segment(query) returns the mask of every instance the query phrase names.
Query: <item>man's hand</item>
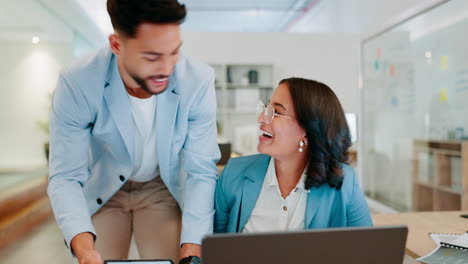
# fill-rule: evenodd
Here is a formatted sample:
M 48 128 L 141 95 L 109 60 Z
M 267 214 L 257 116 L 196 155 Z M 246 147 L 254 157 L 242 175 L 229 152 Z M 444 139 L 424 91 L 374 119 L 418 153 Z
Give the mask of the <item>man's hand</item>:
M 91 250 L 83 253 L 84 254 L 80 257 L 78 257 L 78 260 L 80 264 L 102 264 L 103 262 L 103 261 L 98 251 L 96 250 Z
M 197 244 L 188 243 L 184 243 L 182 246 L 180 253 L 180 259 L 190 256 L 197 256 L 201 258 L 201 246 Z
M 73 238 L 71 242 L 71 246 L 77 257 L 79 264 L 103 264 L 103 261 L 99 253 L 94 246 L 94 238 L 91 233 L 85 232 L 87 233 L 81 233 L 77 235 Z

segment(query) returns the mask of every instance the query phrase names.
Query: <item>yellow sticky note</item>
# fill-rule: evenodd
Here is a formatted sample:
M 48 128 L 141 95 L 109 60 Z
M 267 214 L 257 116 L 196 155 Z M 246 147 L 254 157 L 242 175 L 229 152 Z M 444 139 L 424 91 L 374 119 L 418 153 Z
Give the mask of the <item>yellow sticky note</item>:
M 448 56 L 441 56 L 440 59 L 440 66 L 442 70 L 447 70 L 448 68 Z
M 442 102 L 448 101 L 448 89 L 446 88 L 442 88 L 440 91 L 439 97 Z

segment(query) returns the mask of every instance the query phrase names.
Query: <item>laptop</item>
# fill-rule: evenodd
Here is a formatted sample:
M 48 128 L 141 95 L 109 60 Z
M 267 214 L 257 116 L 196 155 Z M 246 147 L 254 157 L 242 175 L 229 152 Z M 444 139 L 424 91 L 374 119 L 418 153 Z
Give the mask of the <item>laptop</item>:
M 276 264 L 314 263 L 327 264 L 345 263 L 350 264 L 376 263 L 383 264 L 401 264 L 403 261 L 408 230 L 406 226 L 379 226 L 377 227 L 359 227 L 316 229 L 301 231 L 276 233 L 234 234 L 216 234 L 205 238 L 202 243 L 203 264 L 257 264 L 261 263 Z

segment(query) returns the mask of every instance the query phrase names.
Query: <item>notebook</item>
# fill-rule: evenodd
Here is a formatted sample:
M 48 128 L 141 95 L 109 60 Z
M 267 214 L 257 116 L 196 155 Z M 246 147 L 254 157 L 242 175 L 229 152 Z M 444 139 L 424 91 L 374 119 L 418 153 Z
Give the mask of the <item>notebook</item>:
M 464 251 L 468 251 L 468 233 L 464 233 L 466 234 L 461 235 L 457 238 L 453 240 L 445 242 L 443 241 L 442 240 L 441 245 L 447 247 Z
M 240 233 L 232 234 L 219 234 L 207 237 L 203 240 L 202 245 L 203 264 L 256 264 L 263 263 L 274 264 L 307 263 L 334 264 L 338 263 L 357 264 L 368 263 L 391 264 L 401 264 L 403 260 L 406 240 L 408 230 L 406 226 L 380 226 L 376 227 L 361 227 L 314 229 L 302 231 L 275 233 L 266 233 L 244 234 Z
M 468 233 L 462 234 L 431 233 L 429 235 L 434 241 L 438 246 L 432 251 L 425 256 L 415 259 L 423 263 L 432 264 L 438 264 L 442 263 L 447 264 L 453 264 L 468 263 Z
M 446 233 L 429 233 L 429 235 L 436 245 L 441 245 L 441 243 L 449 243 L 459 238 L 462 234 Z

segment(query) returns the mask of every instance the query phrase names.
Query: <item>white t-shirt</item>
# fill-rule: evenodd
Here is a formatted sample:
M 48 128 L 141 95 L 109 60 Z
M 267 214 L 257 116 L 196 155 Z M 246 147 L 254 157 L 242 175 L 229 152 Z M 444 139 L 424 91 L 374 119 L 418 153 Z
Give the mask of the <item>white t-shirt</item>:
M 134 154 L 135 170 L 130 178 L 131 180 L 139 182 L 144 182 L 152 180 L 157 176 L 159 176 L 159 165 L 156 146 L 156 112 L 157 96 L 151 96 L 150 98 L 142 99 L 129 95 L 131 112 L 136 129 L 134 144 L 135 142 Z
M 286 198 L 282 198 L 275 170 L 274 158 L 271 158 L 260 194 L 252 213 L 242 232 L 246 233 L 261 232 L 267 232 L 293 230 L 301 230 L 305 229 L 305 216 L 308 192 L 310 191 L 305 189 L 304 181 L 306 176 L 304 172 L 296 186 Z

